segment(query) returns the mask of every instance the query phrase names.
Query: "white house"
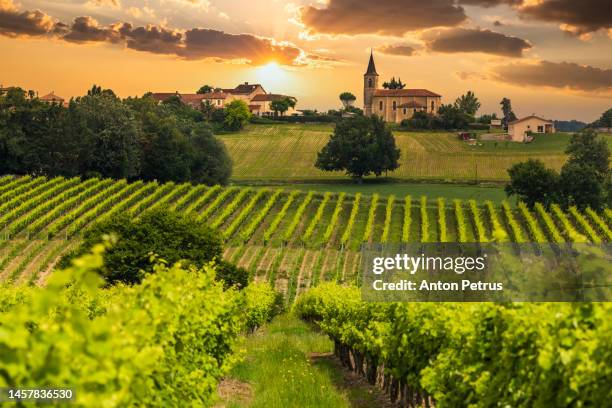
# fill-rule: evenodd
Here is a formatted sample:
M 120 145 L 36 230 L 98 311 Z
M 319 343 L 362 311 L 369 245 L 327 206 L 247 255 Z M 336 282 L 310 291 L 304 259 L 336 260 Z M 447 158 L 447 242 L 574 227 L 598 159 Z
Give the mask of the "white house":
M 553 122 L 534 115 L 531 115 L 524 118 L 513 121 L 508 124 L 508 133 L 513 141 L 520 142 L 526 141 L 529 134 L 554 133 L 555 131 Z

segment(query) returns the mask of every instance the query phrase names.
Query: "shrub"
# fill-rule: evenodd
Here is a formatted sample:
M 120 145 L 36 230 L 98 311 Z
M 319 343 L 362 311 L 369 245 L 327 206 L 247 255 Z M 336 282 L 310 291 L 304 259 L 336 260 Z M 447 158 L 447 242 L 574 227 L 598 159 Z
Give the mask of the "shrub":
M 135 220 L 126 215 L 120 215 L 96 225 L 84 233 L 84 241 L 76 251 L 64 257 L 60 262 L 60 267 L 69 266 L 71 259 L 88 252 L 108 235 L 116 235 L 116 243 L 104 253 L 104 264 L 98 271 L 109 284 L 121 282 L 131 284 L 140 283 L 146 274 L 152 273 L 154 264 L 159 257 L 171 265 L 181 260 L 187 265 L 194 265 L 198 269 L 214 260 L 220 260 L 222 256 L 222 244 L 218 233 L 192 217 L 179 214 L 162 208 L 147 213 L 140 218 Z M 246 271 L 220 261 L 219 270 L 219 278 L 224 279 L 228 285 L 245 285 L 247 281 Z

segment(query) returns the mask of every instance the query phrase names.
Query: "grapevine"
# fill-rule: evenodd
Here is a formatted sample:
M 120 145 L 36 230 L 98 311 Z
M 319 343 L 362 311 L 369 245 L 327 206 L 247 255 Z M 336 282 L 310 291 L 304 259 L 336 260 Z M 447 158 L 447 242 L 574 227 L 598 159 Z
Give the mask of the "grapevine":
M 379 196 L 378 194 L 374 194 L 372 197 L 369 209 L 368 216 L 366 223 L 366 226 L 362 240 L 362 242 L 366 243 L 370 241 L 372 234 L 375 217 L 378 204 Z
M 412 199 L 410 195 L 406 195 L 404 203 L 404 216 L 402 230 L 402 243 L 409 243 L 409 238 L 411 222 L 411 209 Z
M 385 212 L 385 218 L 381 240 L 381 243 L 387 243 L 391 226 L 391 221 L 393 208 L 393 204 L 395 199 L 395 195 L 390 195 L 388 198 L 386 207 Z
M 304 244 L 311 237 L 316 227 L 323 215 L 325 209 L 331 197 L 331 192 L 326 192 L 321 202 L 302 237 L 301 236 L 301 240 Z
M 361 198 L 361 193 L 357 193 L 354 199 L 353 204 L 345 230 L 341 238 L 341 244 L 344 246 L 349 242 L 354 225 L 359 209 L 360 202 Z
M 289 195 L 285 203 L 279 212 L 275 217 L 267 229 L 264 233 L 263 242 L 264 240 L 264 245 L 268 243 L 271 237 L 276 231 L 280 223 L 285 217 L 289 208 L 296 198 L 300 192 L 297 190 L 293 190 Z
M 446 206 L 444 198 L 441 197 L 437 199 L 438 207 L 438 214 L 439 236 L 439 242 L 448 242 L 447 234 L 446 213 Z

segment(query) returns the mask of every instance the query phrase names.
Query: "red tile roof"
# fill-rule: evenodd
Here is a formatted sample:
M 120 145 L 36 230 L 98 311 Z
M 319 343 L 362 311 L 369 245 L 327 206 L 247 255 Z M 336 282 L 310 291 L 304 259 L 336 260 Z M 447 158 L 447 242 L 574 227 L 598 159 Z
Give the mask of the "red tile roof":
M 151 97 L 155 100 L 160 102 L 165 101 L 171 97 L 179 95 L 178 92 L 172 92 L 170 93 L 151 93 Z
M 403 97 L 407 96 L 412 97 L 441 97 L 441 95 L 435 93 L 425 89 L 378 89 L 374 91 L 374 96 L 385 97 Z
M 263 87 L 259 84 L 253 84 L 245 83 L 239 85 L 233 89 L 223 89 L 223 92 L 234 94 L 249 94 L 256 90 L 257 87 L 261 87 L 263 90 Z
M 540 117 L 536 115 L 531 115 L 520 119 L 514 120 L 516 121 L 509 122 L 509 124 L 514 124 L 522 122 L 526 120 L 534 118 L 549 123 L 554 123 L 550 120 L 548 120 Z
M 296 99 L 294 98 L 289 96 L 278 94 L 257 94 L 259 95 L 255 95 L 252 99 L 253 102 L 257 102 L 270 101 L 281 100 L 285 98 L 291 98 Z
M 55 95 L 53 91 L 52 92 L 39 98 L 41 100 L 51 102 L 63 102 L 65 99 L 57 95 Z
M 224 92 L 212 92 L 203 94 L 202 93 L 203 99 L 226 99 L 228 96 L 228 94 Z

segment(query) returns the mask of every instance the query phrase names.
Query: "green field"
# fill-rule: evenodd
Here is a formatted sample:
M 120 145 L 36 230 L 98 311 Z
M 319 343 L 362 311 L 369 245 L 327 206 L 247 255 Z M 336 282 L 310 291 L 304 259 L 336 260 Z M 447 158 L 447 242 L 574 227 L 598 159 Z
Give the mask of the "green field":
M 433 132 L 411 132 L 395 131 L 396 141 L 402 152 L 399 169 L 389 174 L 393 178 L 409 180 L 421 179 L 426 180 L 471 181 L 504 181 L 508 179 L 507 170 L 512 164 L 531 158 L 538 158 L 551 167 L 559 170 L 567 158 L 563 152 L 571 136 L 566 134 L 539 135 L 534 142 L 529 144 L 485 141 L 473 147 L 457 139 L 455 133 Z M 324 172 L 314 168 L 317 153 L 327 142 L 332 130 L 331 124 L 276 124 L 272 125 L 251 125 L 241 132 L 218 136 L 226 145 L 234 163 L 233 179 L 237 181 L 256 180 L 294 180 L 309 181 L 346 179 L 345 174 Z M 608 141 L 612 144 L 612 136 L 607 136 Z
M 126 213 L 136 217 L 151 209 L 167 206 L 182 213 L 187 213 L 219 230 L 225 242 L 225 258 L 248 270 L 256 281 L 269 281 L 290 303 L 299 294 L 323 281 L 359 284 L 360 248 L 368 243 L 465 242 L 487 242 L 500 233 L 515 242 L 563 242 L 582 240 L 598 243 L 612 241 L 612 214 L 609 209 L 599 214 L 592 211 L 580 212 L 573 208 L 566 211 L 554 206 L 549 210 L 539 207 L 532 211 L 521 205 L 515 207 L 506 202 L 458 199 L 438 200 L 436 195 L 396 195 L 394 200 L 383 196 L 273 188 L 201 186 L 186 184 L 129 183 L 124 180 L 114 180 L 17 177 L 5 176 L 0 179 L 0 282 L 44 284 L 59 258 L 78 244 L 83 232 L 96 222 L 120 213 Z
M 348 182 L 346 183 L 292 183 L 291 185 L 273 184 L 256 184 L 260 187 L 295 189 L 306 191 L 329 191 L 337 193 L 344 192 L 348 194 L 362 193 L 367 195 L 378 194 L 383 197 L 388 197 L 389 195 L 404 196 L 409 195 L 416 196 L 426 195 L 434 197 L 442 197 L 448 199 L 470 199 L 500 201 L 507 198 L 503 188 L 494 186 L 484 186 L 456 184 L 414 183 L 371 183 L 357 184 Z

